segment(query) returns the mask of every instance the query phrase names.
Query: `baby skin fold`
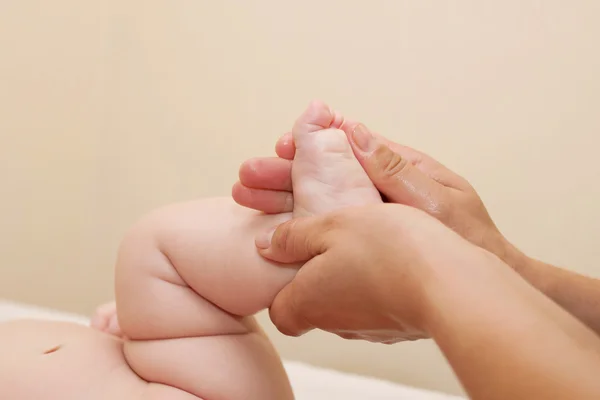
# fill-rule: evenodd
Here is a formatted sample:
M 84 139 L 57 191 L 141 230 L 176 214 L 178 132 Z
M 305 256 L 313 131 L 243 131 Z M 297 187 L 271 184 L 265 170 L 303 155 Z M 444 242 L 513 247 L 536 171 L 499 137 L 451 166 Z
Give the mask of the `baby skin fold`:
M 102 306 L 94 319 L 95 330 L 69 323 L 34 321 L 16 321 L 0 325 L 0 354 L 7 355 L 8 362 L 0 363 L 0 393 L 8 398 L 31 399 L 122 399 L 284 400 L 293 398 L 291 387 L 278 354 L 253 317 L 258 312 L 269 307 L 276 294 L 294 277 L 297 269 L 273 264 L 260 257 L 254 245 L 254 236 L 294 216 L 315 215 L 347 206 L 381 203 L 381 198 L 354 156 L 346 137 L 353 125 L 321 103 L 314 101 L 296 122 L 292 131 L 297 150 L 292 169 L 294 211 L 290 214 L 265 215 L 239 206 L 228 198 L 207 199 L 172 205 L 152 212 L 130 229 L 120 246 L 116 268 L 116 307 Z

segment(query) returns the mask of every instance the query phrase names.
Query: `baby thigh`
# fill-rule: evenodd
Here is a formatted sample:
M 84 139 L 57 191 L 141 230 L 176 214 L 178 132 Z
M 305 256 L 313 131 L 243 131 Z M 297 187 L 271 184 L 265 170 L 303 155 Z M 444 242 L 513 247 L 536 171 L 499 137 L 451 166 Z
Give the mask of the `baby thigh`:
M 124 240 L 119 253 L 116 272 L 116 295 L 119 324 L 128 340 L 124 348 L 127 361 L 137 374 L 148 381 L 172 386 L 209 400 L 220 399 L 292 399 L 291 389 L 281 362 L 267 337 L 261 331 L 251 315 L 269 306 L 276 293 L 293 277 L 294 270 L 270 264 L 258 255 L 254 246 L 254 235 L 284 220 L 286 216 L 266 216 L 237 206 L 229 199 L 211 199 L 171 206 L 151 214 L 135 226 Z
M 266 337 L 259 333 L 254 332 L 240 335 L 225 335 L 139 342 L 135 341 L 127 343 L 125 347 L 125 354 L 132 368 L 151 382 L 160 383 L 189 392 L 206 400 L 265 399 L 280 400 L 292 398 L 291 391 L 279 357 Z

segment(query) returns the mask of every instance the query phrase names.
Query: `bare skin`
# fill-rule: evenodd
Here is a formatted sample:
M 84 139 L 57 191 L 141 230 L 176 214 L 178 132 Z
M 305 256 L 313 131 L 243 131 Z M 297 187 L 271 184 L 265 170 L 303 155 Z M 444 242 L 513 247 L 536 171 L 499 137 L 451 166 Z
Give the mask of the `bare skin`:
M 255 313 L 270 306 L 275 294 L 292 279 L 295 270 L 271 265 L 258 255 L 253 246 L 253 235 L 276 221 L 286 220 L 293 216 L 310 216 L 352 205 L 381 203 L 381 197 L 356 160 L 344 133 L 340 128 L 344 120 L 322 103 L 314 102 L 300 117 L 292 130 L 297 147 L 293 171 L 296 200 L 292 215 L 260 215 L 222 200 L 193 203 L 168 207 L 147 217 L 131 231 L 121 246 L 116 273 L 117 308 L 110 304 L 99 308 L 93 322 L 94 327 L 112 334 L 128 338 L 124 345 L 126 359 L 137 374 L 148 381 L 165 383 L 203 398 L 283 399 L 288 395 L 277 382 L 285 381 L 279 360 L 251 317 Z M 232 356 L 220 362 L 223 366 L 216 369 L 213 362 L 197 363 L 199 359 L 209 360 L 216 347 Z M 248 392 L 247 387 L 264 388 L 262 392 Z M 240 347 L 240 338 L 254 337 Z M 249 363 L 239 362 L 245 354 Z M 153 362 L 147 361 L 150 353 Z
M 408 205 L 424 211 L 437 219 L 475 245 L 493 253 L 535 287 L 595 331 L 600 335 L 600 280 L 578 274 L 528 257 L 506 239 L 497 228 L 477 193 L 467 181 L 430 157 L 411 148 L 394 143 L 356 123 L 348 123 L 343 126 L 356 157 L 373 183 L 389 202 Z M 277 158 L 266 157 L 249 160 L 240 167 L 240 181 L 234 185 L 233 196 L 236 202 L 247 207 L 270 213 L 284 212 L 294 204 L 291 182 L 291 162 L 296 150 L 291 135 L 286 133 L 276 144 Z M 367 142 L 354 136 L 362 129 L 367 133 Z M 368 143 L 369 149 L 361 149 L 361 143 Z
M 305 263 L 294 280 L 277 295 L 271 309 L 271 318 L 282 332 L 296 336 L 316 328 L 327 330 L 343 337 L 389 343 L 431 336 L 436 341 L 471 398 L 475 400 L 534 399 L 600 399 L 600 384 L 596 373 L 600 368 L 600 339 L 590 329 L 523 280 L 494 255 L 468 242 L 424 212 L 404 205 L 386 204 L 346 209 L 325 215 L 289 221 L 258 236 L 256 243 L 264 258 L 284 263 Z
M 166 207 L 147 216 L 132 229 L 122 244 L 117 274 L 132 274 L 118 280 L 117 284 L 135 283 L 138 294 L 124 302 L 147 301 L 136 310 L 130 308 L 121 313 L 119 330 L 107 333 L 76 324 L 41 321 L 18 321 L 0 324 L 0 355 L 11 362 L 0 363 L 0 398 L 25 400 L 83 399 L 100 400 L 178 400 L 293 399 L 293 394 L 279 356 L 251 315 L 270 304 L 276 290 L 290 280 L 296 271 L 275 266 L 258 255 L 253 247 L 253 236 L 262 229 L 288 219 L 288 215 L 266 216 L 234 204 L 230 199 L 208 199 Z M 206 298 L 193 292 L 184 280 L 165 267 L 170 265 L 170 259 L 197 280 L 189 279 Z M 146 327 L 143 333 L 148 340 L 123 340 L 113 333 L 129 338 L 137 334 L 135 323 Z M 146 266 L 159 275 L 144 276 Z M 112 320 L 110 306 L 101 310 Z
M 239 206 L 229 199 L 209 199 L 169 206 L 147 215 L 128 232 L 120 247 L 116 269 L 116 303 L 100 307 L 93 321 L 96 330 L 66 323 L 37 322 L 16 322 L 0 325 L 0 354 L 9 354 L 14 361 L 8 370 L 0 371 L 0 381 L 11 382 L 12 386 L 2 392 L 3 397 L 36 400 L 62 398 L 179 400 L 292 399 L 293 395 L 279 356 L 251 315 L 270 306 L 277 292 L 291 280 L 296 272 L 296 268 L 284 268 L 260 257 L 254 246 L 254 237 L 265 229 L 296 216 L 309 216 L 347 206 L 381 203 L 379 194 L 356 160 L 343 132 L 337 129 L 344 121 L 321 103 L 313 103 L 296 123 L 292 132 L 299 145 L 294 168 L 294 183 L 298 199 L 292 214 L 265 215 Z M 40 381 L 51 380 L 55 385 L 40 387 L 29 383 Z
M 19 320 L 0 324 L 0 353 L 3 361 L 0 365 L 0 394 L 3 399 L 36 400 L 81 400 L 197 400 L 197 397 L 165 385 L 148 383 L 137 376 L 128 365 L 123 354 L 123 342 L 114 336 L 99 332 L 85 326 L 64 322 L 54 322 L 34 320 Z

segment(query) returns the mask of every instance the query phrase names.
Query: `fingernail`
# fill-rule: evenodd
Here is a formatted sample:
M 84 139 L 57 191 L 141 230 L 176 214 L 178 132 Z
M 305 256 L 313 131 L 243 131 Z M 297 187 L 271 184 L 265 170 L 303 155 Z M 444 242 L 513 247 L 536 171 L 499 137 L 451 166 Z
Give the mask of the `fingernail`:
M 353 129 L 352 136 L 354 141 L 358 148 L 365 152 L 369 152 L 373 150 L 375 145 L 375 140 L 373 136 L 365 125 L 359 124 Z
M 272 238 L 276 228 L 272 228 L 272 229 L 260 234 L 256 237 L 255 242 L 256 247 L 260 248 L 261 249 L 267 249 L 270 247 Z

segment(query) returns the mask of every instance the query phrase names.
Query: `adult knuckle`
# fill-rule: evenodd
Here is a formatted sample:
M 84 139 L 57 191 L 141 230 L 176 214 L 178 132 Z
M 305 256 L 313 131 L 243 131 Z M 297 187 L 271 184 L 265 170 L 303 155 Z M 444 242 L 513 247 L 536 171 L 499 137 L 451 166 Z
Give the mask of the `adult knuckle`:
M 274 234 L 272 241 L 279 250 L 286 252 L 293 250 L 293 237 L 292 232 L 296 223 L 295 219 L 285 223 L 277 228 Z
M 380 154 L 380 165 L 379 165 L 382 175 L 387 178 L 392 178 L 402 174 L 410 167 L 410 163 L 405 159 L 398 154 L 390 150 L 386 149 L 385 153 Z
M 280 312 L 275 312 L 272 308 L 269 312 L 270 318 L 273 324 L 278 330 L 278 331 L 287 336 L 294 336 L 294 331 L 291 327 L 289 323 L 289 319 L 282 316 Z
M 295 224 L 295 222 L 292 222 L 284 227 L 286 228 L 282 230 L 281 243 L 284 250 L 289 251 L 293 250 L 294 246 L 293 245 L 293 240 L 292 242 L 293 235 L 291 234 L 293 227 Z
M 296 291 L 296 295 L 291 298 L 288 311 L 290 318 L 286 327 L 289 336 L 300 336 L 313 325 L 309 321 L 309 313 L 312 311 L 306 297 L 306 292 L 302 291 Z

